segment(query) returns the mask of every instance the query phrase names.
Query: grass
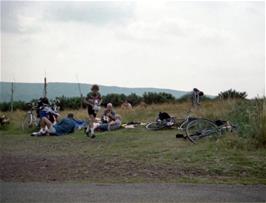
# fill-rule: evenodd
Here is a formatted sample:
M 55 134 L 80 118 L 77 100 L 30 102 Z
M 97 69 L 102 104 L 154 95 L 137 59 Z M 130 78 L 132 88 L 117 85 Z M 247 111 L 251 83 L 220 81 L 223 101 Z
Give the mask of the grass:
M 2 155 L 11 159 L 15 156 L 19 160 L 24 159 L 39 163 L 31 167 L 41 166 L 38 161 L 40 157 L 49 160 L 48 166 L 55 164 L 59 174 L 53 174 L 56 172 L 47 172 L 47 177 L 52 176 L 60 179 L 58 175 L 63 177 L 63 181 L 108 182 L 172 182 L 206 183 L 253 184 L 266 184 L 266 161 L 265 159 L 266 151 L 265 147 L 259 147 L 255 144 L 251 144 L 254 137 L 249 138 L 235 134 L 228 134 L 218 139 L 209 139 L 200 141 L 196 146 L 185 140 L 175 138 L 176 130 L 152 131 L 148 131 L 144 127 L 140 127 L 133 129 L 123 129 L 111 132 L 98 133 L 96 139 L 92 140 L 84 136 L 83 132 L 79 131 L 67 136 L 55 137 L 44 137 L 38 138 L 29 136 L 30 132 L 21 132 L 19 123 L 25 112 L 18 112 L 8 115 L 12 121 L 9 127 L 1 130 L 1 147 Z M 179 118 L 183 118 L 187 113 L 190 106 L 186 103 L 180 104 L 151 105 L 147 107 L 137 107 L 131 112 L 127 112 L 120 109 L 116 109 L 118 113 L 122 115 L 124 122 L 135 121 L 147 122 L 155 119 L 159 111 L 165 111 Z M 197 116 L 206 117 L 210 119 L 227 119 L 229 114 L 234 111 L 238 102 L 236 101 L 228 102 L 212 102 L 204 103 L 200 110 L 192 110 L 192 114 Z M 41 178 L 35 174 L 25 176 L 25 180 L 42 181 L 49 181 L 49 179 Z M 85 109 L 80 111 L 74 111 L 75 116 L 84 120 L 87 117 Z M 20 173 L 18 178 L 23 177 L 24 173 Z M 66 111 L 61 113 L 65 115 L 70 111 Z M 94 175 L 90 174 L 90 170 L 94 172 Z M 5 176 L 3 180 L 10 180 Z M 5 164 L 10 164 L 7 160 Z

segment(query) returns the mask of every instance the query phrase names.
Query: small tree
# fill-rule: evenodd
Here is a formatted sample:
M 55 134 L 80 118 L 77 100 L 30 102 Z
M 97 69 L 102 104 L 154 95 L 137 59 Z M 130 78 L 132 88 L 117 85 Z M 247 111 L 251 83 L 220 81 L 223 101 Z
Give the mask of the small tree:
M 218 98 L 226 100 L 227 99 L 245 99 L 247 97 L 247 93 L 245 92 L 239 92 L 235 90 L 229 89 L 229 90 L 222 92 L 221 91 L 218 95 Z
M 172 95 L 168 93 L 162 92 L 158 93 L 154 92 L 145 92 L 143 95 L 143 101 L 147 104 L 157 104 L 166 103 L 175 102 L 175 97 Z

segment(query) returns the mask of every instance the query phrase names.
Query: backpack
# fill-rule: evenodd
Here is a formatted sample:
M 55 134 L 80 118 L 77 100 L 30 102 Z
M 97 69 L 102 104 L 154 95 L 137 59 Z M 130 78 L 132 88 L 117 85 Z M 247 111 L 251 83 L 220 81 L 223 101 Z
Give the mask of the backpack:
M 171 117 L 168 113 L 164 112 L 159 112 L 158 118 L 161 120 L 166 120 L 171 118 Z
M 204 92 L 200 91 L 199 94 L 199 96 L 203 96 L 204 94 Z

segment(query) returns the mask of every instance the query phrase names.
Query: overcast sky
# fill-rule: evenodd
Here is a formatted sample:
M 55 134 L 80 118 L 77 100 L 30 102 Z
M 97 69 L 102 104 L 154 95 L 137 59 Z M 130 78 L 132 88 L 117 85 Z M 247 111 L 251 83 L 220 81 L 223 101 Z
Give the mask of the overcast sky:
M 265 93 L 265 6 L 263 1 L 259 2 L 163 2 L 159 3 L 145 2 L 32 2 L 1 2 L 1 81 L 32 82 L 42 82 L 45 72 L 49 82 L 74 82 L 131 87 L 156 87 L 190 91 L 194 87 L 202 89 L 205 93 L 215 95 L 222 91 L 232 88 L 241 91 L 246 91 L 251 98 Z

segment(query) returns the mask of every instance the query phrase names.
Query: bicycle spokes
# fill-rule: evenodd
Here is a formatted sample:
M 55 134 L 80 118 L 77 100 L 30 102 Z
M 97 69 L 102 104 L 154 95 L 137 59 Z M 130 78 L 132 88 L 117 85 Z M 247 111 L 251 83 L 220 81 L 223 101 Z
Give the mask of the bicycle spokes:
M 212 122 L 206 119 L 199 119 L 189 122 L 186 128 L 186 135 L 188 139 L 194 143 L 195 143 L 195 141 L 204 137 L 216 135 L 220 134 L 219 133 L 217 126 Z

